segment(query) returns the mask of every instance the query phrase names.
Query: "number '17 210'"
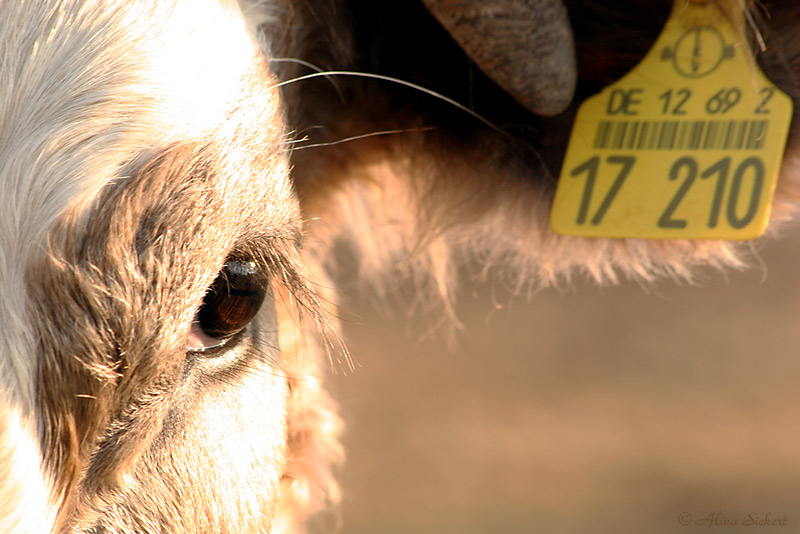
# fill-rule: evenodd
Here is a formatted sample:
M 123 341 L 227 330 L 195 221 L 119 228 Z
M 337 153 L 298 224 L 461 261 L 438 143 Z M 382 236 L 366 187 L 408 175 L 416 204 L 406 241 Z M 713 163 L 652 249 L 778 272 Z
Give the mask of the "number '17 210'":
M 690 156 L 678 158 L 669 169 L 667 179 L 681 183 L 655 223 L 657 227 L 667 229 L 684 229 L 690 224 L 686 219 L 676 218 L 675 213 L 698 177 L 702 180 L 716 179 L 707 221 L 707 228 L 717 228 L 722 216 L 733 229 L 741 229 L 751 223 L 757 214 L 764 184 L 765 172 L 763 163 L 759 157 L 747 157 L 732 170 L 731 157 L 724 157 L 701 170 L 697 160 Z M 585 174 L 586 178 L 576 221 L 579 226 L 588 222 L 595 226 L 600 225 L 634 167 L 636 160 L 634 156 L 611 155 L 604 160 L 606 164 L 617 166 L 618 171 L 611 186 L 606 192 L 600 204 L 594 213 L 589 213 L 601 159 L 598 155 L 590 158 L 571 170 L 569 174 L 575 178 Z M 739 199 L 743 194 L 747 200 L 744 214 L 739 211 Z

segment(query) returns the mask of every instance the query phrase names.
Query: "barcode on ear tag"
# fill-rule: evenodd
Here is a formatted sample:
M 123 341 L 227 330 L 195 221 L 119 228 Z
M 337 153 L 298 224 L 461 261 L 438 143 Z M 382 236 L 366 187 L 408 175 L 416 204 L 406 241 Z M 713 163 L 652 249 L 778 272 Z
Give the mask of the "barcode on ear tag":
M 551 212 L 551 226 L 557 233 L 601 237 L 671 238 L 747 240 L 759 236 L 766 227 L 792 114 L 792 100 L 771 83 L 757 66 L 744 31 L 744 18 L 739 1 L 691 2 L 676 0 L 669 20 L 650 52 L 630 73 L 581 105 L 574 123 Z

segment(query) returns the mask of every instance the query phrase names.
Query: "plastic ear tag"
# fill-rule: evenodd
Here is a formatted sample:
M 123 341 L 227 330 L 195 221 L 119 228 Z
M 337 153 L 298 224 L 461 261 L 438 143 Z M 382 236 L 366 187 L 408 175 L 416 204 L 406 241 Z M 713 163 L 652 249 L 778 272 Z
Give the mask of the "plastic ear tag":
M 631 72 L 582 104 L 575 120 L 551 212 L 551 227 L 558 233 L 588 236 L 743 240 L 757 237 L 766 227 L 792 114 L 792 101 L 778 89 L 759 70 L 748 44 L 740 0 L 689 1 L 676 0 L 670 17 L 651 51 Z

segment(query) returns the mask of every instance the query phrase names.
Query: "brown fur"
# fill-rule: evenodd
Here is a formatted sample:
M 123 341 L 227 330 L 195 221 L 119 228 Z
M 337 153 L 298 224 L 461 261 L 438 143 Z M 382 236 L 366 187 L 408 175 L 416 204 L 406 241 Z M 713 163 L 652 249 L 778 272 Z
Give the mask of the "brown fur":
M 233 203 L 220 190 L 228 178 L 208 162 L 221 160 L 210 146 L 179 146 L 145 166 L 135 177 L 108 187 L 90 212 L 66 218 L 54 234 L 50 252 L 30 270 L 37 321 L 42 331 L 41 401 L 47 414 L 45 450 L 59 480 L 71 485 L 58 489 L 71 496 L 66 512 L 96 514 L 119 501 L 121 488 L 136 462 L 160 432 L 182 374 L 186 373 L 182 334 L 219 265 L 238 246 L 259 247 L 259 255 L 277 268 L 281 265 L 280 252 L 297 242 L 284 208 L 261 211 L 274 202 L 265 191 L 235 197 Z M 165 532 L 174 518 L 165 517 L 156 522 Z M 211 243 L 225 243 L 224 248 L 207 246 Z M 52 307 L 54 300 L 62 304 L 57 310 Z M 249 208 L 250 217 L 238 217 Z M 260 172 L 275 172 L 268 167 Z

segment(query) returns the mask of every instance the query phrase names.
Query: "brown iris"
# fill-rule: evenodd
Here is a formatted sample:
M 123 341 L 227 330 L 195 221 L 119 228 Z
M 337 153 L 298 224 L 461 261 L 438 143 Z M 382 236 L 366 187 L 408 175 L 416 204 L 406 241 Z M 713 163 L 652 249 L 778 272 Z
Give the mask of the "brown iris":
M 229 338 L 241 331 L 249 324 L 258 312 L 267 292 L 267 279 L 262 270 L 253 261 L 228 261 L 208 290 L 196 318 L 203 333 L 208 336 L 222 340 Z

